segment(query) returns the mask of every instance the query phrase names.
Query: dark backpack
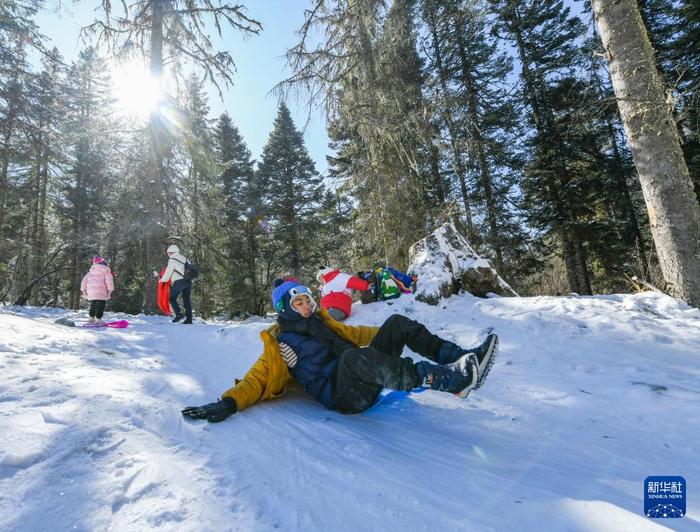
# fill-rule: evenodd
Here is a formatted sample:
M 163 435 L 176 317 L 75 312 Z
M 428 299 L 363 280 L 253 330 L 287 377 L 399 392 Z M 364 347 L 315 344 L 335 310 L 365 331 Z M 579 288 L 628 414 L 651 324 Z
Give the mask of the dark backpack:
M 174 259 L 184 265 L 183 279 L 192 281 L 196 279 L 199 275 L 199 269 L 197 265 L 187 260 L 183 263 L 184 262 Z
M 363 304 L 366 304 L 374 302 L 378 300 L 377 293 L 378 295 L 377 286 L 377 277 L 375 273 L 371 271 L 366 271 L 364 272 L 358 272 L 356 276 L 367 281 L 370 285 L 370 289 L 365 291 L 360 291 L 360 299 Z
M 196 279 L 199 275 L 199 269 L 197 265 L 189 261 L 186 261 L 184 271 L 183 277 L 187 280 L 191 281 Z

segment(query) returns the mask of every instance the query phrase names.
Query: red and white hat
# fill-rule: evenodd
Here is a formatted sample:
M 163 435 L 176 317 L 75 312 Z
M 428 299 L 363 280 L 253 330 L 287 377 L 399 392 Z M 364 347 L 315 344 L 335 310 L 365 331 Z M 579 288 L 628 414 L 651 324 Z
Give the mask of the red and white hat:
M 336 270 L 336 268 L 332 268 L 327 266 L 320 266 L 316 278 L 318 282 L 322 282 L 322 277 Z

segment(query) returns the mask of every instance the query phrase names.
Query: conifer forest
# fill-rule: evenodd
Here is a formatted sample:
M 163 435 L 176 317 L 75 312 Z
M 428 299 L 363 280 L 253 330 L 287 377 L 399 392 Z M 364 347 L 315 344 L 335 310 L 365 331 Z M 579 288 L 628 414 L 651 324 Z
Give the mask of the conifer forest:
M 230 3 L 218 0 L 78 0 L 75 4 L 89 4 L 95 18 L 74 35 L 80 53 L 68 61 L 35 21 L 42 10 L 62 8 L 53 0 L 0 0 L 0 301 L 9 304 L 82 308 L 80 283 L 95 254 L 107 259 L 117 288 L 107 308 L 135 314 L 157 312 L 156 273 L 167 263 L 166 248 L 173 243 L 201 270 L 191 295 L 197 316 L 240 318 L 270 312 L 270 290 L 276 277 L 292 275 L 312 283 L 321 264 L 358 272 L 380 262 L 406 270 L 410 246 L 448 221 L 520 296 L 631 292 L 652 287 L 700 307 L 700 3 L 691 0 L 294 0 L 285 8 L 303 15 L 293 46 L 278 50 L 286 65 L 273 85 L 259 88 L 277 112 L 262 152 L 254 156 L 230 113 L 212 114 L 210 105 L 224 87 L 239 83 L 236 50 L 218 36 L 231 30 L 253 41 L 267 30 L 252 0 Z M 142 113 L 124 115 L 115 101 L 113 63 L 146 65 L 148 77 L 138 84 Z M 290 111 L 292 100 L 302 100 L 310 113 L 322 113 L 328 133 L 327 171 L 321 171 L 304 143 L 305 122 Z M 225 109 L 246 104 L 222 99 Z

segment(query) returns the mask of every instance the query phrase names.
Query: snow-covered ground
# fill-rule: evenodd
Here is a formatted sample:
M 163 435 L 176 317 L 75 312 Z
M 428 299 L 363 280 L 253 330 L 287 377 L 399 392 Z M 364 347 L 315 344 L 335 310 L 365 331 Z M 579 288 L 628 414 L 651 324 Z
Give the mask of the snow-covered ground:
M 91 330 L 54 324 L 57 317 L 85 319 L 85 314 L 56 309 L 0 308 L 0 530 L 349 530 L 605 530 L 700 529 L 700 312 L 668 297 L 650 293 L 634 295 L 481 299 L 455 296 L 436 309 L 404 296 L 393 304 L 356 305 L 351 323 L 379 324 L 394 311 L 424 321 L 433 332 L 466 346 L 476 343 L 491 326 L 501 337 L 499 356 L 484 387 L 463 401 L 449 394 L 430 391 L 385 403 L 362 415 L 343 416 L 325 409 L 298 389 L 279 399 L 254 406 L 219 424 L 184 420 L 180 408 L 213 400 L 253 363 L 262 348 L 257 334 L 271 322 L 259 319 L 242 323 L 172 324 L 164 317 L 132 317 L 108 313 L 107 318 L 128 318 L 132 326 L 121 330 Z M 681 519 L 647 519 L 643 513 L 644 478 L 651 475 L 681 475 L 687 480 L 687 515 Z

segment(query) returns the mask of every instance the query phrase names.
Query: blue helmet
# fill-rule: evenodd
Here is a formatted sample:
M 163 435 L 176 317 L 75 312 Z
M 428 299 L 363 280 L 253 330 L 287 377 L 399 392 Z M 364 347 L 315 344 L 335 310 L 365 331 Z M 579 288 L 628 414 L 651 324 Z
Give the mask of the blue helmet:
M 296 320 L 302 317 L 291 305 L 291 301 L 297 296 L 306 295 L 310 299 L 314 312 L 316 308 L 316 304 L 311 291 L 307 286 L 303 285 L 297 281 L 278 279 L 275 283 L 275 287 L 272 293 L 272 303 L 275 310 L 282 318 L 290 320 Z

